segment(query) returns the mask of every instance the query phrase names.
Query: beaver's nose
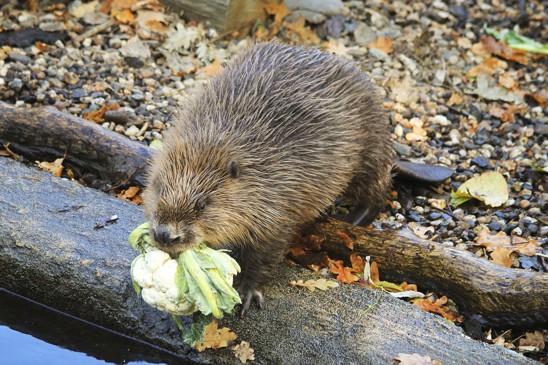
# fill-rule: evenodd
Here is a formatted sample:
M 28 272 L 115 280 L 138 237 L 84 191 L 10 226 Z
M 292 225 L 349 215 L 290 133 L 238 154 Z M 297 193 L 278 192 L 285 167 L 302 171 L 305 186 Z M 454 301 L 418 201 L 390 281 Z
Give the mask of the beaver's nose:
M 177 244 L 180 240 L 180 236 L 173 234 L 168 226 L 164 224 L 162 224 L 157 226 L 157 227 L 153 229 L 153 237 L 156 242 L 161 245 L 166 246 L 171 246 Z

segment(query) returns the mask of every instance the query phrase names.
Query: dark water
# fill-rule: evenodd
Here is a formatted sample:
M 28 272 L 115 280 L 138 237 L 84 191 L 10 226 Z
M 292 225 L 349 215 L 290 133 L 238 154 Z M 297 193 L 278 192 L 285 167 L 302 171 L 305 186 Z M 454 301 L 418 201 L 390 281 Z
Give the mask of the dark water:
M 116 333 L 77 319 L 16 295 L 0 288 L 0 365 L 69 365 L 128 364 L 134 365 L 141 364 L 193 364 L 176 355 L 151 345 Z

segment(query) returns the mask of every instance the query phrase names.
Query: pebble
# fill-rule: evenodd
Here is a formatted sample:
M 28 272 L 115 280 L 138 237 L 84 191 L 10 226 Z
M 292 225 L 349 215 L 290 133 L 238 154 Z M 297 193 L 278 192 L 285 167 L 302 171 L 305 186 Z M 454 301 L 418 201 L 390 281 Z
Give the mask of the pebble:
M 73 72 L 68 72 L 64 74 L 63 79 L 67 84 L 71 85 L 75 85 L 80 81 L 80 77 Z
M 288 10 L 292 11 L 303 10 L 307 10 L 327 15 L 332 15 L 341 14 L 344 10 L 344 6 L 341 0 L 285 0 L 285 4 Z
M 529 208 L 531 204 L 532 203 L 528 200 L 520 200 L 520 204 L 519 202 L 520 208 L 525 209 Z
M 21 79 L 16 78 L 12 80 L 8 85 L 9 88 L 17 92 L 21 91 L 21 90 L 23 87 L 23 83 Z
M 132 125 L 125 130 L 124 134 L 129 137 L 134 136 L 135 136 L 139 133 L 140 129 L 137 126 L 133 125 Z
M 28 56 L 24 54 L 14 53 L 10 53 L 8 56 L 8 60 L 15 62 L 20 62 L 23 64 L 27 64 L 31 63 L 32 59 Z

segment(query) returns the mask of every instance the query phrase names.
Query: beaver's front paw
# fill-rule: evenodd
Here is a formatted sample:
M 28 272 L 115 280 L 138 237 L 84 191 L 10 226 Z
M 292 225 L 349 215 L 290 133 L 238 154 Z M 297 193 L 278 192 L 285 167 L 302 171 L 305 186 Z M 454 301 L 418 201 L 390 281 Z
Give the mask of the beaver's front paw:
M 238 288 L 238 292 L 243 303 L 240 305 L 239 314 L 240 318 L 243 318 L 248 311 L 251 303 L 253 300 L 259 309 L 264 309 L 264 301 L 263 297 L 262 292 L 254 288 L 242 284 Z

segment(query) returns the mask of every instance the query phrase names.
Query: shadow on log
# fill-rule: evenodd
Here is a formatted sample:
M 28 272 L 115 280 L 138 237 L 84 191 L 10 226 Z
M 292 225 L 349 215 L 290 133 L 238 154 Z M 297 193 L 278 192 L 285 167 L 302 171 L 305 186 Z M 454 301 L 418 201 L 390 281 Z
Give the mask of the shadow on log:
M 14 161 L 0 157 L 0 286 L 75 316 L 176 352 L 198 363 L 240 364 L 233 354 L 227 349 L 197 353 L 183 346 L 179 331 L 169 315 L 150 308 L 135 295 L 129 275 L 131 261 L 136 255 L 126 242 L 130 231 L 144 220 L 141 208 L 108 195 L 24 166 Z M 329 291 L 309 292 L 302 288 L 293 288 L 288 285 L 289 280 L 318 278 L 317 274 L 301 268 L 292 268 L 283 263 L 264 290 L 267 306 L 265 310 L 252 310 L 244 320 L 225 318 L 220 324 L 228 326 L 255 349 L 255 364 L 387 364 L 400 353 L 428 355 L 444 364 L 533 364 L 536 363 L 503 347 L 486 345 L 463 335 L 461 329 L 400 300 L 385 295 L 364 317 L 361 312 L 377 301 L 379 292 L 345 284 Z M 119 218 L 116 222 L 101 229 L 94 229 L 95 223 L 106 220 L 116 213 Z

